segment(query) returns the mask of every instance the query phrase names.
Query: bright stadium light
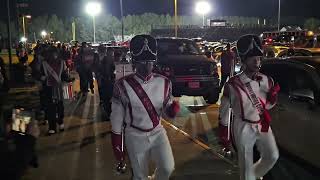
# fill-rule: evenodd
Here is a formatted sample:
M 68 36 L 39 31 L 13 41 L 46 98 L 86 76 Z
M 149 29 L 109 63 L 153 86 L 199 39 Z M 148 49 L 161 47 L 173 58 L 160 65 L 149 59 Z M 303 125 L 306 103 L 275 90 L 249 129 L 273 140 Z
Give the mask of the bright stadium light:
M 47 32 L 43 30 L 41 33 L 41 36 L 45 37 L 47 34 Z
M 95 16 L 97 16 L 101 11 L 101 4 L 97 2 L 88 2 L 86 6 L 86 10 L 87 14 L 90 14 L 88 15 L 92 16 L 93 22 L 93 40 L 94 44 L 96 42 L 95 37 Z
M 86 6 L 86 13 L 90 15 L 90 16 L 94 16 L 98 15 L 101 11 L 101 4 L 97 2 L 88 2 L 88 4 Z
M 27 39 L 26 37 L 21 37 L 20 41 L 24 43 L 28 40 Z
M 197 2 L 195 8 L 196 13 L 201 14 L 203 18 L 203 26 L 205 26 L 205 15 L 209 13 L 211 9 L 211 7 L 209 3 L 205 1 L 200 1 L 202 2 Z

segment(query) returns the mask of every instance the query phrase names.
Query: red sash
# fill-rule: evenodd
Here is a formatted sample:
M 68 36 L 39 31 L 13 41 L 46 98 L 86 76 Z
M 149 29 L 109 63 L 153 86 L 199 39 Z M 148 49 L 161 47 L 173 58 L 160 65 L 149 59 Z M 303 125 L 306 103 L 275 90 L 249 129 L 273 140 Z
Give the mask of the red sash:
M 268 132 L 271 120 L 271 117 L 265 106 L 266 106 L 260 98 L 258 99 L 249 83 L 245 84 L 243 84 L 238 76 L 236 80 L 232 82 L 243 91 L 244 91 L 253 105 L 255 106 L 259 113 L 261 119 L 260 122 L 262 126 L 261 132 Z
M 131 76 L 126 79 L 126 80 L 128 83 L 132 88 L 135 92 L 142 103 L 148 114 L 153 124 L 153 128 L 151 130 L 155 127 L 159 124 L 159 117 L 157 112 L 155 108 L 147 94 L 142 87 L 139 82 L 135 79 L 134 80 L 134 76 Z M 149 131 L 151 131 L 150 130 L 146 130 Z

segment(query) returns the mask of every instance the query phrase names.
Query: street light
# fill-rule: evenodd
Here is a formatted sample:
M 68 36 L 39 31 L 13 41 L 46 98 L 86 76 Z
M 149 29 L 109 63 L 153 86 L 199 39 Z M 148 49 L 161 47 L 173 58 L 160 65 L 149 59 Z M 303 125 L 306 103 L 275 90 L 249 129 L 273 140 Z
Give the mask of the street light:
M 205 16 L 211 9 L 211 7 L 209 3 L 205 1 L 200 1 L 202 2 L 198 2 L 195 7 L 195 9 L 196 13 L 201 14 L 203 18 L 203 26 L 205 26 Z
M 24 43 L 28 40 L 27 39 L 26 37 L 21 37 L 20 41 Z
M 95 16 L 99 14 L 101 11 L 101 4 L 97 2 L 88 2 L 87 6 L 86 4 L 86 9 L 87 15 L 88 13 L 91 17 L 92 15 L 93 23 L 93 40 L 94 44 L 96 42 L 95 37 Z
M 45 38 L 47 36 L 47 32 L 43 30 L 41 33 L 42 38 Z

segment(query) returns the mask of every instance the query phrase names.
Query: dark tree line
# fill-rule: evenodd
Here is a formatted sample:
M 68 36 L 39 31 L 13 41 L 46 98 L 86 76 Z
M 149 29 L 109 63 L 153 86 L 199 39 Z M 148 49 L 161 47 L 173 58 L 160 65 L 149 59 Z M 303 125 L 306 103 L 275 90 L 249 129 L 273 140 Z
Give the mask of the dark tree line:
M 45 30 L 51 38 L 64 42 L 69 42 L 72 38 L 72 23 L 75 23 L 76 40 L 81 41 L 92 41 L 92 35 L 93 29 L 92 20 L 90 16 L 76 17 L 62 18 L 55 15 L 43 15 L 45 16 L 32 17 L 32 19 L 27 21 L 26 26 L 26 35 L 29 41 L 34 41 L 41 38 L 41 31 Z M 152 13 L 147 13 L 140 15 L 128 15 L 124 17 L 124 35 L 133 35 L 143 33 L 150 33 L 152 28 L 163 26 L 174 26 L 174 17 L 169 15 L 160 15 Z M 96 18 L 96 41 L 105 41 L 114 40 L 115 36 L 121 35 L 121 22 L 117 17 L 110 15 L 101 15 Z M 225 19 L 230 25 L 237 26 L 250 26 L 255 25 L 264 26 L 264 18 L 250 17 L 229 16 L 227 17 L 211 17 L 211 19 Z M 305 19 L 299 19 L 292 17 L 282 18 L 283 25 L 304 25 L 304 28 L 316 31 L 320 25 L 320 20 L 315 18 Z M 202 17 L 198 16 L 178 16 L 179 25 L 202 25 Z M 12 35 L 13 41 L 18 41 L 22 36 L 21 18 L 19 22 L 12 22 L 11 25 Z M 7 37 L 7 31 L 5 22 L 0 22 L 0 35 L 2 39 Z M 269 26 L 273 26 L 277 23 L 276 19 L 265 19 L 266 25 Z

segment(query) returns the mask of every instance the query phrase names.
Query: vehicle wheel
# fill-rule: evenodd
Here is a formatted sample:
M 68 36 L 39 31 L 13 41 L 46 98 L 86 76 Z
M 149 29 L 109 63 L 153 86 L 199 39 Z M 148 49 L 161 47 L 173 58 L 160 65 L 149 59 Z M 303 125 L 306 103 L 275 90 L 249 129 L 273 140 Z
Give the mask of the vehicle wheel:
M 208 104 L 215 104 L 219 99 L 219 91 L 217 88 L 217 90 L 204 97 Z

